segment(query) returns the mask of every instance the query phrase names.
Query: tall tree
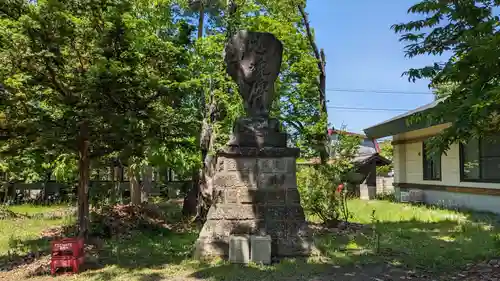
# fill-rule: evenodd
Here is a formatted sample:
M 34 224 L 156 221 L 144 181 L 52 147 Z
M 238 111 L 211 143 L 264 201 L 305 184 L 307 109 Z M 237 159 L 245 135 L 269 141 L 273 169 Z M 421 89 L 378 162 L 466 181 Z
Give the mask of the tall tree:
M 301 15 L 307 36 L 317 62 L 319 72 L 318 79 L 319 108 L 321 115 L 321 123 L 323 123 L 325 127 L 324 130 L 315 136 L 317 149 L 319 150 L 318 154 L 320 155 L 321 164 L 325 164 L 328 159 L 327 145 L 328 127 L 328 116 L 326 102 L 326 57 L 323 49 L 319 50 L 312 30 L 310 26 L 308 15 L 305 11 L 304 4 L 299 4 L 298 8 Z
M 34 147 L 43 151 L 57 151 L 78 155 L 79 184 L 78 189 L 78 218 L 80 235 L 85 236 L 88 229 L 88 189 L 90 160 L 117 151 L 127 150 L 133 155 L 142 155 L 141 146 L 150 138 L 174 143 L 185 136 L 183 128 L 189 127 L 189 119 L 164 119 L 166 106 L 177 96 L 189 92 L 184 85 L 186 78 L 187 50 L 185 44 L 176 38 L 181 29 L 173 20 L 170 1 L 133 1 L 106 0 L 97 2 L 89 0 L 55 1 L 34 1 L 6 1 L 0 10 L 0 82 L 6 89 L 0 93 L 0 111 L 4 112 L 10 138 L 6 141 L 3 152 Z M 137 149 L 129 149 L 131 142 Z
M 197 37 L 198 39 L 202 38 L 204 34 L 205 18 L 205 14 L 208 13 L 212 15 L 215 15 L 219 14 L 222 8 L 224 0 L 188 0 L 189 7 L 194 11 L 198 13 Z
M 203 11 L 200 10 L 200 21 L 198 27 L 198 40 L 195 49 L 195 57 L 193 67 L 193 72 L 198 73 L 200 81 L 204 87 L 199 88 L 201 113 L 201 124 L 198 142 L 200 147 L 201 163 L 200 170 L 193 170 L 193 186 L 184 198 L 183 211 L 184 216 L 194 216 L 202 220 L 210 204 L 212 188 L 212 178 L 214 174 L 214 166 L 216 162 L 216 146 L 220 141 L 221 137 L 220 133 L 231 127 L 226 120 L 235 119 L 227 116 L 227 107 L 235 107 L 226 102 L 233 99 L 228 97 L 229 92 L 228 83 L 231 83 L 226 75 L 222 55 L 225 42 L 224 39 L 228 37 L 233 29 L 229 27 L 233 23 L 232 19 L 236 11 L 232 1 L 225 7 L 227 11 L 223 12 L 223 6 L 220 1 L 203 0 L 198 5 L 208 5 L 213 9 L 209 16 L 220 17 L 216 14 L 224 13 L 227 17 L 224 21 L 215 20 L 212 27 L 216 29 L 221 28 L 226 31 L 220 31 L 204 39 L 201 30 L 203 30 L 203 24 L 201 20 Z
M 500 71 L 498 67 L 500 60 L 500 50 L 498 46 L 500 42 L 500 19 L 497 13 L 500 2 L 493 0 L 463 0 L 451 1 L 423 0 L 409 8 L 408 13 L 421 15 L 421 19 L 394 25 L 392 29 L 401 34 L 401 41 L 409 43 L 406 47 L 406 56 L 411 57 L 428 54 L 435 55 L 450 54 L 450 58 L 444 62 L 437 62 L 430 66 L 419 68 L 412 68 L 405 73 L 411 81 L 423 78 L 431 78 L 431 86 L 453 85 L 444 94 L 445 99 L 430 113 L 417 119 L 425 119 L 431 122 L 452 122 L 451 126 L 432 140 L 431 145 L 435 150 L 445 151 L 452 143 L 459 141 L 466 141 L 472 137 L 479 137 L 493 133 L 497 133 L 500 129 L 500 109 L 498 105 L 500 101 Z

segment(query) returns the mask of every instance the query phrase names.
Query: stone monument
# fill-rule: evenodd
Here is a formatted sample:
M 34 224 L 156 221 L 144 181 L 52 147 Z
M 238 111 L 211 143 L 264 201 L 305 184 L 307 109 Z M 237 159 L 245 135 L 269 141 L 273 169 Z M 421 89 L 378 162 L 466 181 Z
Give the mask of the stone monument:
M 312 238 L 305 219 L 296 182 L 296 159 L 299 155 L 299 149 L 287 147 L 287 136 L 278 120 L 269 116 L 269 112 L 274 96 L 274 83 L 278 75 L 281 64 L 283 48 L 282 44 L 273 34 L 244 31 L 240 31 L 226 44 L 225 57 L 228 73 L 238 85 L 240 93 L 243 99 L 246 116 L 240 118 L 235 121 L 231 139 L 225 148 L 217 154 L 216 172 L 213 179 L 214 195 L 214 203 L 209 210 L 206 221 L 196 243 L 195 256 L 199 258 L 216 257 L 227 257 L 229 250 L 229 236 L 234 235 L 269 235 L 272 240 L 271 255 L 276 257 L 309 255 L 312 249 Z

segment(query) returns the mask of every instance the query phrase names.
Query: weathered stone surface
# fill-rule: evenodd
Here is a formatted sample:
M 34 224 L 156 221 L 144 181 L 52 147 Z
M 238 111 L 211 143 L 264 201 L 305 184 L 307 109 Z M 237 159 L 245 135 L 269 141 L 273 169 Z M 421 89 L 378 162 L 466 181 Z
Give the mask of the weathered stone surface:
M 264 158 L 273 157 L 271 158 L 280 157 L 297 157 L 300 155 L 300 151 L 298 148 L 278 147 L 261 147 L 263 148 L 255 147 L 246 147 L 232 146 L 228 146 L 218 152 L 218 155 L 224 157 L 253 157 Z
M 247 236 L 236 235 L 232 235 L 230 236 L 229 247 L 229 258 L 230 262 L 235 263 L 247 264 L 250 260 L 250 248 L 249 237 Z
M 258 236 L 252 235 L 250 238 L 250 258 L 252 262 L 266 264 L 271 264 L 271 243 L 272 241 L 270 235 L 262 236 Z
M 258 175 L 257 188 L 260 189 L 290 189 L 297 188 L 296 181 L 296 175 L 289 173 L 262 173 Z
M 263 190 L 264 193 L 265 191 L 266 197 L 266 203 L 270 205 L 278 204 L 279 205 L 283 205 L 283 202 L 285 202 L 286 196 L 286 190 L 284 189 L 277 189 L 275 190 Z
M 261 207 L 259 205 L 259 211 L 262 210 L 261 212 L 264 216 L 265 221 L 276 221 L 283 220 L 287 218 L 287 207 L 282 205 L 283 206 L 271 206 L 267 205 L 269 206 Z
M 255 158 L 224 158 L 224 170 L 229 171 L 246 171 L 250 173 L 254 173 L 257 167 L 257 162 Z
M 210 208 L 208 213 L 207 218 L 211 220 L 219 220 L 223 219 L 230 220 L 240 220 L 257 219 L 261 216 L 257 208 L 259 206 L 247 204 L 245 205 L 239 204 L 217 204 L 214 208 Z
M 209 259 L 213 257 L 227 257 L 229 253 L 229 235 L 226 240 L 220 240 L 214 239 L 210 237 L 199 237 L 195 243 L 195 247 L 194 258 L 201 260 L 205 259 Z
M 308 237 L 312 236 L 311 230 L 309 226 L 305 220 L 298 220 L 292 221 L 294 220 L 289 220 L 288 222 L 287 220 L 286 231 L 286 237 L 292 237 L 296 236 L 303 237 Z
M 286 239 L 287 228 L 286 227 L 286 220 L 270 220 L 266 219 L 265 224 L 266 224 L 265 231 L 270 236 L 275 239 Z
M 257 198 L 253 198 L 256 196 L 256 190 L 252 190 L 245 188 L 230 188 L 225 190 L 225 201 L 223 201 L 227 204 L 244 204 L 251 203 L 257 200 Z
M 256 173 L 244 171 L 237 172 L 223 172 L 217 173 L 214 177 L 213 184 L 216 189 L 220 189 L 240 187 L 253 189 L 257 189 L 257 180 L 255 174 Z
M 301 205 L 297 204 L 293 205 L 287 205 L 286 209 L 287 213 L 287 215 L 286 213 L 287 218 L 292 218 L 296 220 L 304 221 L 305 219 L 305 217 L 303 209 Z
M 287 158 L 260 158 L 262 159 L 258 159 L 257 163 L 258 165 L 259 173 L 287 173 L 288 171 L 288 161 L 291 161 Z
M 300 204 L 300 195 L 298 189 L 294 188 L 296 189 L 287 189 L 286 192 L 286 203 L 287 205 L 294 204 Z
M 230 39 L 225 49 L 225 60 L 228 73 L 238 85 L 240 95 L 242 96 L 245 110 L 248 116 L 268 116 L 271 105 L 273 101 L 274 91 L 274 83 L 278 75 L 280 69 L 282 57 L 283 47 L 282 43 L 273 35 L 268 33 L 240 31 Z
M 281 123 L 276 119 L 265 117 L 254 117 L 249 118 L 245 117 L 237 119 L 234 125 L 232 134 L 229 142 L 228 143 L 229 146 L 247 147 L 286 147 L 287 141 L 287 134 L 280 131 Z

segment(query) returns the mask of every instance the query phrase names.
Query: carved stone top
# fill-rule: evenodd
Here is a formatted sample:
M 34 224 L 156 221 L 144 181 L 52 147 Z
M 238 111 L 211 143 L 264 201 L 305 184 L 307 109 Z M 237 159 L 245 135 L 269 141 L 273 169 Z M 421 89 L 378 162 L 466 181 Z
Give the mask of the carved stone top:
M 267 33 L 244 31 L 240 31 L 230 39 L 225 49 L 225 60 L 228 73 L 238 85 L 240 94 L 244 102 L 244 106 L 247 116 L 252 117 L 267 117 L 274 97 L 274 83 L 279 73 L 282 60 L 283 45 L 273 34 Z

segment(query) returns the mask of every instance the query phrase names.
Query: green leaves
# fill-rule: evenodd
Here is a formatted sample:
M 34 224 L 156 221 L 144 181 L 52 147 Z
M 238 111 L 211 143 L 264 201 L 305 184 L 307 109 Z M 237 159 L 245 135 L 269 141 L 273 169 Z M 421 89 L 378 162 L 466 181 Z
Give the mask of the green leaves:
M 190 79 L 187 67 L 190 62 L 189 43 L 190 28 L 173 18 L 171 1 L 107 0 L 98 2 L 85 0 L 67 1 L 40 1 L 35 4 L 25 1 L 8 2 L 10 11 L 21 11 L 20 15 L 11 15 L 2 10 L 0 14 L 0 60 L 3 66 L 0 72 L 0 83 L 7 89 L 0 94 L 1 111 L 5 116 L 5 127 L 14 137 L 4 142 L 4 152 L 19 153 L 33 149 L 58 155 L 56 172 L 62 176 L 72 170 L 69 159 L 77 153 L 80 124 L 85 121 L 89 127 L 90 157 L 101 158 L 113 152 L 119 152 L 124 157 L 138 156 L 143 157 L 147 146 L 153 145 L 171 148 L 186 144 L 185 138 L 193 135 L 193 108 L 183 107 L 191 101 Z
M 464 141 L 473 136 L 477 137 L 497 132 L 500 128 L 496 118 L 499 109 L 497 105 L 500 101 L 499 86 L 500 71 L 497 66 L 499 62 L 500 52 L 497 46 L 500 42 L 499 23 L 498 15 L 494 14 L 493 8 L 497 8 L 500 4 L 493 0 L 459 1 L 448 2 L 442 1 L 425 0 L 411 7 L 408 12 L 423 14 L 423 19 L 406 23 L 394 25 L 393 29 L 399 33 L 403 33 L 401 40 L 409 43 L 406 48 L 406 56 L 411 57 L 427 54 L 434 55 L 439 55 L 445 52 L 452 53 L 446 63 L 439 63 L 419 69 L 411 69 L 405 73 L 411 82 L 417 79 L 431 78 L 431 86 L 438 88 L 437 92 L 439 97 L 447 97 L 444 101 L 439 104 L 432 113 L 425 117 L 431 120 L 442 122 L 453 122 L 451 127 L 442 132 L 432 143 L 432 147 L 442 151 L 447 149 L 452 142 L 459 141 Z

